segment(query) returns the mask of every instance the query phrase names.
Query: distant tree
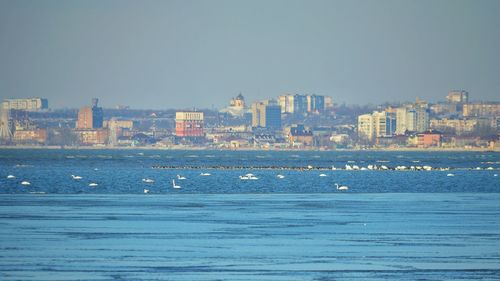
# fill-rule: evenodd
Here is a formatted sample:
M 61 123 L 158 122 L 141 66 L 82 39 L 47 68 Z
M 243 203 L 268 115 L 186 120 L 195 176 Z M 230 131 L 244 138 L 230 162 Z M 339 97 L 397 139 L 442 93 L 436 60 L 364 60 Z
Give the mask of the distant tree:
M 74 146 L 79 144 L 79 140 L 77 135 L 69 128 L 59 128 L 55 129 L 52 129 L 48 131 L 48 139 L 47 143 L 50 145 L 65 146 Z
M 482 138 L 487 138 L 493 136 L 494 136 L 498 133 L 497 132 L 493 127 L 488 124 L 483 123 L 479 123 L 475 125 L 473 131 L 469 134 L 472 136 L 476 136 Z

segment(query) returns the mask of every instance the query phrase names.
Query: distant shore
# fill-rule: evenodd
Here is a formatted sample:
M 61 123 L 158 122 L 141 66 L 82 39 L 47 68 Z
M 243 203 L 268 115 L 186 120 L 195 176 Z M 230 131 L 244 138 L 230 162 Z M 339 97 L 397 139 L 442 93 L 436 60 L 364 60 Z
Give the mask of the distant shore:
M 312 151 L 316 152 L 329 151 L 341 151 L 345 152 L 352 151 L 388 151 L 403 152 L 407 151 L 436 152 L 500 152 L 500 147 L 492 148 L 482 148 L 478 147 L 470 148 L 442 148 L 438 147 L 422 148 L 407 147 L 399 148 L 377 148 L 355 149 L 272 149 L 250 148 L 224 149 L 219 149 L 208 147 L 173 146 L 169 147 L 152 147 L 148 146 L 140 147 L 127 147 L 91 146 L 28 146 L 24 145 L 18 146 L 9 145 L 11 146 L 0 146 L 0 149 L 24 149 L 69 150 L 173 150 L 177 151 L 181 150 L 204 151 L 292 151 Z

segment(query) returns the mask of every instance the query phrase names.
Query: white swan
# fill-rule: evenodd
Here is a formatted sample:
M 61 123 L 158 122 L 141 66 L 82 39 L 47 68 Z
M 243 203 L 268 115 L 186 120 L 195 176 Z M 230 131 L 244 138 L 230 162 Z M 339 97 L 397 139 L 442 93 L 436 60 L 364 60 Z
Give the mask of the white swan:
M 77 175 L 75 176 L 76 175 L 71 175 L 71 176 L 74 180 L 78 180 L 82 179 L 82 177 Z
M 348 190 L 348 187 L 346 186 L 340 186 L 336 183 L 335 183 L 337 191 L 338 190 Z
M 21 185 L 29 185 L 32 184 L 28 181 L 23 181 L 22 180 Z
M 8 174 L 7 179 L 15 179 L 15 176 L 13 175 L 9 175 Z
M 178 189 L 182 187 L 178 185 L 176 185 L 175 180 L 172 180 L 173 189 L 174 188 Z
M 90 182 L 89 187 L 94 187 L 99 185 L 96 183 L 91 183 Z
M 186 178 L 186 177 L 179 175 L 177 175 L 177 179 L 180 180 L 185 180 Z
M 142 181 L 146 183 L 154 183 L 154 180 L 147 178 L 143 178 Z
M 249 173 L 243 176 L 239 176 L 240 179 L 243 180 L 256 180 L 260 179 L 253 174 Z
M 149 189 L 143 189 L 143 193 L 147 194 L 148 192 L 149 194 Z
M 448 173 L 447 176 L 449 177 L 453 177 L 455 175 L 451 173 Z

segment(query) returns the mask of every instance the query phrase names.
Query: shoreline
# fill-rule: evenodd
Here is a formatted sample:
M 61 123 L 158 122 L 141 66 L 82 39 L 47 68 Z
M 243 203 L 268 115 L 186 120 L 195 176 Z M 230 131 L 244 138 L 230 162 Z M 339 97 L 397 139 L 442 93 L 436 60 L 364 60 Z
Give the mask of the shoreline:
M 378 151 L 383 152 L 500 152 L 500 148 L 441 148 L 431 147 L 433 148 L 415 148 L 411 147 L 405 148 L 377 148 L 355 149 L 267 149 L 251 148 L 229 149 L 218 149 L 206 147 L 126 147 L 113 147 L 79 146 L 67 146 L 63 147 L 59 146 L 20 146 L 12 145 L 10 146 L 0 146 L 0 150 L 4 149 L 7 150 L 24 150 L 28 149 L 51 150 L 136 150 L 169 151 L 169 150 L 176 151 L 183 151 L 181 150 L 190 151 L 276 151 L 299 152 L 331 152 L 335 151 L 342 152 L 357 152 L 361 151 L 374 152 Z

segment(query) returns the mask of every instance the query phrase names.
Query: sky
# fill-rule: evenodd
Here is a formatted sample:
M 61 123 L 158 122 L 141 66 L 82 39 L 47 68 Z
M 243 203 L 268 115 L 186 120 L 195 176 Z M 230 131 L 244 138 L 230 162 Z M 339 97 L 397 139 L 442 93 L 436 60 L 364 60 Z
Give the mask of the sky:
M 360 104 L 411 101 L 416 97 L 433 102 L 443 100 L 449 90 L 460 89 L 468 90 L 471 100 L 500 100 L 500 1 L 496 0 L 375 0 L 317 1 L 237 0 L 130 1 L 120 0 L 50 1 L 0 0 L 0 98 L 47 97 L 51 108 L 75 108 L 90 104 L 91 97 L 98 97 L 103 107 L 125 105 L 139 109 L 198 108 L 223 107 L 240 92 L 245 96 L 247 103 L 284 94 L 320 94 L 332 96 L 335 103 Z

